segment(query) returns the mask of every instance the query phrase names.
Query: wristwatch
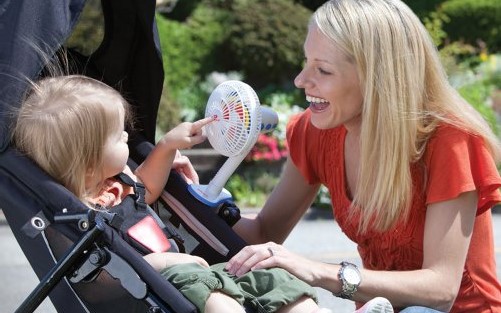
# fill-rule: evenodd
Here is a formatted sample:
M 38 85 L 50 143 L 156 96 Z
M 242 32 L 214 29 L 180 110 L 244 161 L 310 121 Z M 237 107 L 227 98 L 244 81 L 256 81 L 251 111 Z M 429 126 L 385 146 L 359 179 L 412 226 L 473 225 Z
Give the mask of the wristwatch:
M 338 277 L 342 284 L 342 291 L 339 293 L 334 293 L 335 296 L 345 299 L 351 299 L 353 295 L 356 291 L 361 282 L 361 273 L 356 265 L 348 262 L 344 261 L 340 263 L 341 267 L 338 273 Z

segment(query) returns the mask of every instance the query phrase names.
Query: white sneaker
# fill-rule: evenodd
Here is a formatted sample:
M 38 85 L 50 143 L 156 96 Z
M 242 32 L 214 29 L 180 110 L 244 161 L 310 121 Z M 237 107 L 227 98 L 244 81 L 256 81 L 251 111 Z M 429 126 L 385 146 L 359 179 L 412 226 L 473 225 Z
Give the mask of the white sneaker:
M 359 309 L 354 312 L 355 313 L 393 313 L 394 311 L 392 306 L 390 302 L 386 298 L 380 297 L 375 297 L 366 303 Z

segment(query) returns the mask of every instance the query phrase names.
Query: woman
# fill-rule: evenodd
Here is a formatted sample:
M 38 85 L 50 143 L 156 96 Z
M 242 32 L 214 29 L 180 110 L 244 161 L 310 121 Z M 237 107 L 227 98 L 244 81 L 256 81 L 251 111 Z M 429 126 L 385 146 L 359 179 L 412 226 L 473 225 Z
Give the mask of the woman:
M 304 89 L 310 108 L 289 122 L 287 133 L 290 154 L 280 181 L 257 216 L 244 218 L 235 225 L 235 230 L 253 246 L 246 247 L 227 264 L 226 270 L 237 275 L 259 268 L 281 267 L 314 286 L 325 288 L 338 296 L 355 300 L 358 306 L 376 296 L 387 297 L 395 308 L 405 309 L 401 312 L 501 312 L 501 286 L 496 277 L 490 207 L 501 200 L 499 189 L 501 182 L 496 166 L 501 151 L 498 140 L 478 113 L 456 93 L 448 83 L 436 50 L 426 30 L 409 8 L 399 0 L 331 0 L 320 7 L 312 17 L 304 47 L 305 67 L 295 80 L 296 87 Z M 337 222 L 350 239 L 357 243 L 363 265 L 360 269 L 349 263 L 327 264 L 305 259 L 288 251 L 281 244 L 315 198 L 321 184 L 327 186 L 331 195 L 334 214 Z

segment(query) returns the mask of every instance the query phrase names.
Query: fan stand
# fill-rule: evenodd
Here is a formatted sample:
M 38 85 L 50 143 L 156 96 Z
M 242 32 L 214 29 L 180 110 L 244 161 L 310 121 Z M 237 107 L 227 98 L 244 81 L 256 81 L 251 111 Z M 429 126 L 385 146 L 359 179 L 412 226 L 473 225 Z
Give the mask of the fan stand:
M 214 89 L 207 102 L 205 117 L 212 116 L 215 120 L 203 128 L 213 148 L 219 153 L 228 157 L 225 162 L 208 185 L 199 185 L 193 184 L 189 186 L 189 192 L 197 199 L 208 206 L 215 207 L 228 200 L 232 199 L 231 193 L 224 188 L 225 184 L 255 144 L 260 131 L 262 117 L 260 107 L 260 103 L 256 93 L 249 85 L 240 81 L 231 80 L 223 82 Z
M 244 159 L 257 141 L 259 134 L 272 131 L 276 128 L 278 121 L 278 115 L 269 108 L 261 106 L 257 95 L 249 85 L 239 81 L 226 81 L 216 87 L 209 98 L 206 109 L 205 116 L 213 116 L 216 121 L 204 126 L 204 130 L 213 148 L 219 153 L 229 157 L 208 185 L 191 184 L 188 188 L 189 192 L 199 201 L 210 207 L 216 207 L 233 199 L 231 193 L 224 188 L 227 181 Z
M 189 192 L 198 200 L 206 205 L 210 207 L 216 207 L 223 203 L 227 201 L 232 201 L 233 199 L 232 195 L 227 189 L 223 188 L 221 190 L 215 197 L 210 195 L 210 191 L 209 189 L 210 185 L 198 185 L 192 184 L 188 186 Z

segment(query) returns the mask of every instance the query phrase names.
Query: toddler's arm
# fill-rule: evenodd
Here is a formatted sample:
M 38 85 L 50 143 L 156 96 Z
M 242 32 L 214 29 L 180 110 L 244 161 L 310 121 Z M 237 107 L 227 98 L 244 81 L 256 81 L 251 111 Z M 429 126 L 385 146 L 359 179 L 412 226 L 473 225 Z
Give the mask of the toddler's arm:
M 202 127 L 213 121 L 212 116 L 192 123 L 188 122 L 182 123 L 165 134 L 148 156 L 144 162 L 136 169 L 135 174 L 141 182 L 145 185 L 146 191 L 146 202 L 150 204 L 158 199 L 166 183 L 175 158 L 179 149 L 187 149 L 206 140 L 206 137 L 202 135 Z

